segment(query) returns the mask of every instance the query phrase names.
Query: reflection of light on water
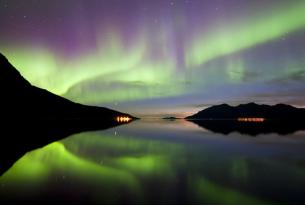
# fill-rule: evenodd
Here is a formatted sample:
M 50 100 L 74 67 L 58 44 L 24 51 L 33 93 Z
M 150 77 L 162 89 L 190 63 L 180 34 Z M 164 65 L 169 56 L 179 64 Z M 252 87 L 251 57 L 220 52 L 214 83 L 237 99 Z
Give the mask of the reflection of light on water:
M 117 122 L 118 122 L 122 123 L 131 121 L 131 118 L 129 117 L 119 116 L 116 118 Z
M 253 139 L 246 139 L 232 134 L 230 138 L 211 133 L 205 134 L 196 130 L 183 132 L 183 121 L 164 121 L 140 121 L 130 124 L 136 126 L 120 126 L 114 130 L 84 133 L 78 134 L 29 153 L 22 157 L 4 176 L 0 177 L 0 183 L 6 186 L 0 190 L 0 205 L 3 198 L 1 193 L 9 193 L 10 200 L 26 197 L 30 200 L 36 200 L 36 193 L 48 194 L 56 199 L 57 189 L 61 195 L 63 187 L 73 186 L 78 187 L 86 187 L 86 189 L 66 189 L 60 199 L 67 203 L 64 196 L 72 197 L 87 196 L 84 200 L 102 204 L 114 200 L 113 204 L 135 204 L 139 201 L 143 204 L 158 199 L 157 204 L 164 201 L 175 202 L 177 196 L 181 195 L 186 200 L 185 204 L 219 204 L 230 205 L 235 204 L 258 205 L 273 205 L 273 190 L 274 184 L 269 182 L 277 181 L 277 186 L 284 188 L 280 193 L 284 200 L 289 200 L 290 189 L 295 190 L 300 187 L 303 177 L 297 173 L 303 173 L 304 167 L 297 164 L 304 158 L 303 142 L 287 140 L 277 135 L 268 135 Z M 261 198 L 253 192 L 244 191 L 244 187 L 250 186 L 266 186 L 266 198 Z M 285 154 L 287 162 L 284 163 L 275 151 Z M 160 191 L 153 194 L 149 192 L 156 187 L 160 187 Z M 242 185 L 240 189 L 232 185 L 232 181 Z M 171 194 L 167 194 L 172 187 L 177 187 Z M 272 173 L 266 181 L 265 172 Z M 215 161 L 222 162 L 219 166 L 215 166 Z M 291 183 L 286 189 L 286 183 L 290 179 Z M 187 186 L 180 188 L 179 184 L 186 184 Z M 223 178 L 220 182 L 212 179 Z M 290 175 L 294 174 L 296 178 L 291 179 Z M 281 144 L 274 143 L 274 138 L 278 143 L 280 139 Z M 117 137 L 113 137 L 113 132 L 117 133 Z M 254 175 L 258 180 L 251 180 Z M 297 197 L 302 198 L 301 192 Z M 126 117 L 126 114 L 118 117 Z M 116 116 L 113 120 L 118 120 Z M 281 173 L 290 173 L 286 175 Z
M 264 122 L 265 120 L 265 118 L 238 118 L 237 121 L 242 122 Z

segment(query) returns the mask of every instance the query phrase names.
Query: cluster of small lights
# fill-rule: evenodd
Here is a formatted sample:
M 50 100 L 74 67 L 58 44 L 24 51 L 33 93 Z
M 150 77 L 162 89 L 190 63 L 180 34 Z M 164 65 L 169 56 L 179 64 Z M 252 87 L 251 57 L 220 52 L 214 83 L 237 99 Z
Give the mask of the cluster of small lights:
M 127 122 L 131 121 L 131 118 L 129 117 L 120 116 L 116 118 L 117 122 L 124 123 L 122 122 Z
M 240 122 L 264 122 L 265 120 L 265 118 L 238 118 L 237 120 Z

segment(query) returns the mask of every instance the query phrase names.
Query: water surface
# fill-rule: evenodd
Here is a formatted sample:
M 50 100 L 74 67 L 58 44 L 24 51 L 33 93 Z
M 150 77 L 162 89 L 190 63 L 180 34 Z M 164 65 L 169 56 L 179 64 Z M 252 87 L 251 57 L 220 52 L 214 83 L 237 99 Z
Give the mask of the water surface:
M 183 120 L 170 121 L 162 120 L 140 120 L 129 124 L 102 131 L 80 133 L 28 153 L 21 158 L 5 173 L 0 177 L 0 204 L 26 202 L 50 204 L 58 203 L 91 204 L 221 204 L 229 205 L 244 204 L 250 205 L 259 204 L 265 205 L 274 204 L 305 204 L 305 133 L 300 131 L 290 135 L 262 134 L 255 137 L 236 133 L 225 135 L 213 133 L 194 124 Z

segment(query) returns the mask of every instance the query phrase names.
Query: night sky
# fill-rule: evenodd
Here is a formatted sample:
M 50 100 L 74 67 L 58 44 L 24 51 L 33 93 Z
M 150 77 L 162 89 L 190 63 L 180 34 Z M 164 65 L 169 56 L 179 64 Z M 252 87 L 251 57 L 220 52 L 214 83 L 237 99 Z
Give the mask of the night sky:
M 0 50 L 31 83 L 74 101 L 88 104 L 106 106 L 140 116 L 173 114 L 184 116 L 214 104 L 227 103 L 234 105 L 253 101 L 266 104 L 286 103 L 305 108 L 305 0 L 147 0 L 0 0 Z

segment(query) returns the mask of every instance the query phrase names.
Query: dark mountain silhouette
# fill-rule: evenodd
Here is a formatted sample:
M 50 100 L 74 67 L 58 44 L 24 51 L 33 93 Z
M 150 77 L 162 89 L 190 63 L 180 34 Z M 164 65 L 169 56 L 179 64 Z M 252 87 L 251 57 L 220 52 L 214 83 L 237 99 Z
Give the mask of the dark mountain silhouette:
M 33 86 L 26 80 L 19 73 L 1 53 L 0 55 L 0 92 L 1 96 L 0 105 L 0 110 L 3 117 L 4 115 L 8 119 L 28 119 L 30 118 L 35 119 L 39 118 L 61 120 L 78 120 L 93 119 L 105 121 L 115 121 L 116 117 L 122 115 L 127 116 L 134 119 L 135 118 L 127 114 L 105 108 L 99 107 L 82 105 L 68 100 L 64 98 L 51 93 L 49 91 Z
M 269 105 L 260 105 L 253 103 L 243 104 L 235 107 L 225 104 L 210 107 L 186 118 L 188 120 L 204 128 L 217 133 L 228 134 L 233 132 L 237 132 L 254 136 L 261 134 L 276 133 L 282 135 L 290 134 L 300 130 L 305 130 L 305 109 L 296 108 L 292 106 L 283 104 L 278 104 L 273 106 Z M 263 119 L 263 121 L 250 121 L 254 118 Z M 243 120 L 239 121 L 238 118 L 247 119 L 248 121 Z
M 283 104 L 278 104 L 273 106 L 271 105 L 260 105 L 253 103 L 246 104 L 242 104 L 235 107 L 225 104 L 218 105 L 210 107 L 199 112 L 193 115 L 185 118 L 188 119 L 226 119 L 249 118 L 263 118 L 271 120 L 288 120 L 305 119 L 305 109 L 300 108 L 296 108 L 292 106 Z
M 72 134 L 86 131 L 99 130 L 110 128 L 124 123 L 116 120 L 118 116 L 128 117 L 132 120 L 137 118 L 130 115 L 109 109 L 100 107 L 82 105 L 53 94 L 46 90 L 33 86 L 25 79 L 21 75 L 9 62 L 6 57 L 0 54 L 0 111 L 1 115 L 0 126 L 0 175 L 6 171 L 11 165 L 25 153 L 32 150 L 43 146 L 66 137 Z

